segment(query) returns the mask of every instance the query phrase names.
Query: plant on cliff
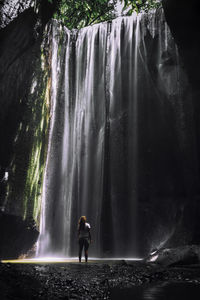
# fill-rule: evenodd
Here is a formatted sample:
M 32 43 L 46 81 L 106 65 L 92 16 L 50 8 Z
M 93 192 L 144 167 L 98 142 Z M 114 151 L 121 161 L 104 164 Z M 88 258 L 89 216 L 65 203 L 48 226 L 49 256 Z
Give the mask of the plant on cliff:
M 124 0 L 124 9 L 128 9 L 128 15 L 131 15 L 134 11 L 138 13 L 142 11 L 146 11 L 147 12 L 148 10 L 157 8 L 161 6 L 161 1 L 159 0 Z

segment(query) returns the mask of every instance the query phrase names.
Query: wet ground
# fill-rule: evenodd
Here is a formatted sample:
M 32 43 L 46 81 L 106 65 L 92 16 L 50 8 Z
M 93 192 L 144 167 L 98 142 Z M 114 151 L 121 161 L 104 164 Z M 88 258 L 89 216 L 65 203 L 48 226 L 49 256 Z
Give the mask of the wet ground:
M 16 264 L 8 263 L 0 263 L 0 295 L 2 300 L 7 299 L 45 299 L 49 300 L 54 299 L 131 299 L 137 300 L 141 299 L 184 300 L 188 299 L 192 300 L 199 299 L 200 291 L 200 265 L 195 265 L 174 267 L 163 267 L 152 264 L 147 264 L 143 262 L 119 261 L 108 261 L 96 262 L 94 261 L 87 264 L 83 263 L 70 262 L 50 264 L 44 263 L 30 264 L 24 264 L 20 263 Z

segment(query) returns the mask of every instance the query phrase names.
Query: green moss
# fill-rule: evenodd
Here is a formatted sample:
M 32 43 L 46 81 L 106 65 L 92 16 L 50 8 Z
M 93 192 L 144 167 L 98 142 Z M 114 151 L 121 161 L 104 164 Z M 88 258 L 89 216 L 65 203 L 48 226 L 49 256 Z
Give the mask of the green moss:
M 37 222 L 40 214 L 41 199 L 42 191 L 42 186 L 45 164 L 47 145 L 48 124 L 49 118 L 49 89 L 48 74 L 44 74 L 45 85 L 44 85 L 42 93 L 40 97 L 40 109 L 38 110 L 37 102 L 33 108 L 33 116 L 34 122 L 33 126 L 34 130 L 33 139 L 33 145 L 30 157 L 25 188 L 24 198 L 23 205 L 24 219 L 31 215 Z
M 63 45 L 64 43 L 64 33 L 63 28 L 60 32 L 59 38 L 58 49 L 58 56 L 61 56 L 61 54 L 64 49 Z

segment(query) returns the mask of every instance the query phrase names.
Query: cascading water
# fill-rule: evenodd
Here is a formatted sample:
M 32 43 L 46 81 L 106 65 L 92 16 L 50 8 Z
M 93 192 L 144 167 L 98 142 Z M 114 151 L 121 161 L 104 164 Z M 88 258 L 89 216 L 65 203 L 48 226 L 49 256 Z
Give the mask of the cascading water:
M 178 149 L 181 142 L 179 135 L 180 124 L 186 122 L 183 114 L 180 120 L 168 125 L 168 119 L 176 116 L 176 109 L 173 100 L 174 95 L 180 106 L 180 81 L 174 80 L 180 70 L 177 60 L 177 50 L 161 10 L 152 13 L 118 18 L 110 22 L 88 27 L 72 33 L 54 21 L 52 27 L 52 114 L 46 171 L 45 176 L 38 255 L 52 255 L 69 256 L 77 253 L 77 235 L 76 231 L 78 218 L 82 215 L 86 215 L 92 227 L 93 244 L 90 249 L 90 254 L 97 257 L 116 256 L 133 256 L 140 255 L 141 244 L 144 244 L 144 237 L 140 237 L 142 223 L 141 218 L 145 219 L 144 199 L 160 197 L 171 189 L 176 194 L 176 180 L 174 183 L 172 160 L 165 147 L 171 140 L 170 130 L 174 130 L 173 147 Z M 169 217 L 165 228 L 163 224 L 162 236 L 156 235 L 158 241 L 171 233 L 173 223 Z M 159 174 L 159 163 L 163 173 Z M 156 229 L 152 229 L 152 239 Z M 147 225 L 151 222 L 146 217 Z M 170 161 L 164 161 L 167 156 Z M 148 240 L 147 245 L 151 246 Z

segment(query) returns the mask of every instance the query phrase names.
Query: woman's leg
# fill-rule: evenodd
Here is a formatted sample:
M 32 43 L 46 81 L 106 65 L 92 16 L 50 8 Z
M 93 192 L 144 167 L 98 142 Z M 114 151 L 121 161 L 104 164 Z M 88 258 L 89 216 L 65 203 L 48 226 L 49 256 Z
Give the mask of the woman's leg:
M 85 262 L 89 261 L 88 260 L 88 253 L 89 243 L 87 239 L 85 239 L 84 244 L 85 258 Z
M 82 251 L 84 244 L 84 240 L 83 239 L 79 239 L 79 262 L 81 262 Z

